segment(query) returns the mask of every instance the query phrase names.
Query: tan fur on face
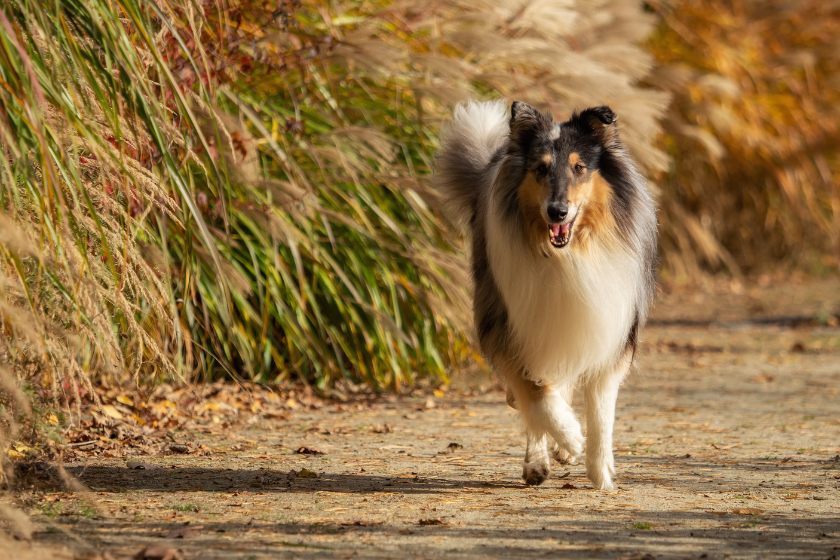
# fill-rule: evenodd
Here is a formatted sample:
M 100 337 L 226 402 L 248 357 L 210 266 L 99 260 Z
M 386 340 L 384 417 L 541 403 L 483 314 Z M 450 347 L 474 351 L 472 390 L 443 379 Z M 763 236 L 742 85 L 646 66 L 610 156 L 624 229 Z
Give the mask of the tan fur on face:
M 568 159 L 570 165 L 568 172 L 573 176 L 568 193 L 568 202 L 578 209 L 579 214 L 575 221 L 571 248 L 586 251 L 595 235 L 610 244 L 617 242 L 615 221 L 610 210 L 612 191 L 606 180 L 596 171 L 586 171 L 577 177 L 572 168 L 582 161 L 577 153 L 571 153 Z M 555 250 L 550 244 L 547 231 L 547 225 L 541 213 L 541 206 L 549 194 L 549 187 L 532 173 L 528 173 L 519 188 L 519 198 L 524 220 L 525 233 L 529 241 L 529 245 L 537 253 L 548 255 Z M 543 161 L 552 159 L 551 154 L 547 153 L 542 157 Z
M 524 220 L 525 234 L 531 247 L 537 252 L 542 251 L 547 251 L 548 239 L 547 226 L 541 214 L 541 206 L 549 194 L 549 187 L 544 182 L 537 179 L 533 173 L 528 173 L 519 188 L 519 200 Z
M 547 152 L 541 157 L 541 161 L 546 164 L 549 165 L 552 163 L 553 159 L 552 154 Z
M 577 244 L 572 243 L 580 249 L 585 250 L 595 235 L 609 243 L 616 241 L 616 224 L 610 209 L 612 197 L 612 191 L 606 180 L 597 171 L 588 172 L 585 179 L 570 189 L 570 202 L 579 208 L 579 214 L 574 227 L 574 234 L 577 238 Z

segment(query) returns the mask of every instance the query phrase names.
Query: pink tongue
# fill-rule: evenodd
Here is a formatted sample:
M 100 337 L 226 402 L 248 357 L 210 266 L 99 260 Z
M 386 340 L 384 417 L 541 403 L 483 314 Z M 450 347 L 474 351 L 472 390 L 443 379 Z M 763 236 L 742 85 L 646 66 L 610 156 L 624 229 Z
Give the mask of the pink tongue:
M 550 229 L 551 227 L 552 234 L 555 238 L 559 237 L 560 233 L 561 225 L 559 224 L 550 224 Z
M 563 224 L 559 226 L 559 229 L 561 229 L 564 237 L 568 235 L 571 226 L 571 222 L 568 223 L 564 224 Z M 556 233 L 555 236 L 557 235 Z

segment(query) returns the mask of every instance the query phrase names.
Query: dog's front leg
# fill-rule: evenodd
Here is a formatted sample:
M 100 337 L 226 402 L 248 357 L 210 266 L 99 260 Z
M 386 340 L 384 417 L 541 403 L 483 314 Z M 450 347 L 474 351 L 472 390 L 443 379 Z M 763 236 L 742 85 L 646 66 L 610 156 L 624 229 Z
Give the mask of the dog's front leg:
M 582 452 L 584 441 L 579 424 L 571 408 L 564 398 L 563 391 L 550 386 L 539 386 L 519 375 L 514 375 L 507 378 L 509 390 L 514 399 L 509 399 L 520 412 L 528 435 L 528 449 L 523 470 L 523 478 L 530 484 L 538 484 L 544 481 L 548 474 L 549 468 L 547 441 L 546 434 L 555 440 L 562 451 L 554 453 L 564 457 L 569 463 Z
M 547 447 L 547 438 L 545 434 L 538 434 L 528 430 L 527 435 L 526 452 L 523 467 L 523 478 L 527 485 L 538 485 L 543 483 L 549 476 L 550 472 L 549 459 Z
M 526 429 L 527 440 L 526 443 L 526 452 L 523 467 L 523 478 L 528 485 L 537 485 L 541 484 L 548 478 L 550 471 L 547 436 L 543 433 L 539 433 Z M 509 386 L 506 395 L 507 404 L 512 408 L 517 409 L 515 394 Z M 514 379 L 514 383 L 521 383 Z M 520 386 L 519 391 L 523 390 Z
M 632 354 L 627 352 L 612 371 L 605 372 L 589 380 L 584 390 L 587 422 L 586 457 L 585 463 L 587 476 L 596 488 L 604 490 L 614 490 L 612 479 L 615 475 L 615 469 L 613 451 L 613 430 L 617 397 L 620 384 L 630 367 L 632 360 Z

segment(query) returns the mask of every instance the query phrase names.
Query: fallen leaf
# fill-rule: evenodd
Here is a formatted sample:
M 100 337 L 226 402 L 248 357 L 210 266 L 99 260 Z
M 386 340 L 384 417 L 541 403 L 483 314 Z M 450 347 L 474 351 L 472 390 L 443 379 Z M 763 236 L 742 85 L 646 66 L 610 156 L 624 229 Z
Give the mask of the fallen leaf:
M 731 511 L 731 513 L 742 515 L 761 515 L 765 511 L 757 508 L 739 508 Z
M 355 521 L 351 522 L 343 522 L 339 525 L 346 526 L 355 526 L 368 527 L 382 525 L 384 522 L 376 521 Z
M 319 475 L 315 472 L 309 469 L 305 468 L 301 469 L 297 474 L 297 477 L 302 478 L 319 478 Z
M 418 524 L 422 526 L 433 526 L 446 525 L 445 522 L 438 518 L 421 519 Z
M 182 454 L 186 454 L 190 452 L 190 448 L 186 445 L 178 444 L 169 444 L 169 450 L 176 453 Z
M 145 462 L 131 461 L 126 462 L 126 467 L 130 469 L 137 470 L 151 470 L 160 468 L 159 466 Z
M 309 447 L 305 445 L 300 445 L 295 452 L 299 455 L 325 455 L 327 454 L 316 447 Z
M 449 454 L 453 453 L 458 449 L 462 449 L 463 447 L 464 446 L 458 443 L 453 442 L 448 445 L 446 449 L 438 453 L 439 455 L 442 454 Z
M 14 450 L 21 454 L 26 455 L 34 452 L 34 449 L 20 442 L 15 442 L 12 446 Z
M 112 405 L 102 405 L 101 409 L 104 414 L 109 417 L 115 419 L 119 419 L 117 420 L 123 419 L 123 414 Z
M 134 560 L 183 560 L 182 554 L 177 550 L 169 547 L 161 546 L 151 546 L 143 549 L 134 556 Z
M 301 454 L 307 454 L 316 455 L 325 454 L 324 452 L 316 448 L 312 447 L 304 446 L 300 446 L 294 453 Z
M 13 460 L 20 460 L 25 459 L 26 455 L 17 451 L 13 449 L 9 449 L 7 452 L 8 457 Z
M 562 486 L 561 485 L 561 489 L 577 489 L 577 487 L 570 483 L 567 483 Z
M 428 397 L 428 398 L 425 403 L 425 409 L 434 409 L 436 406 L 435 400 L 431 397 Z
M 116 398 L 116 399 L 119 403 L 130 406 L 134 406 L 134 402 L 133 401 L 129 396 L 125 395 L 121 395 Z

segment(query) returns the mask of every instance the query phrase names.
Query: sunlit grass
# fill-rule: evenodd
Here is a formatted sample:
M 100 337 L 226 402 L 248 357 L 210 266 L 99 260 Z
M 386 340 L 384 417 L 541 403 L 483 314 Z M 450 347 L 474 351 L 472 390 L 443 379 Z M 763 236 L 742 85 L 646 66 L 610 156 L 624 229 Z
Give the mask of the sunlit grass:
M 840 266 L 840 209 L 837 186 L 840 175 L 840 116 L 836 110 L 840 96 L 835 85 L 840 68 L 840 50 L 828 44 L 840 29 L 840 9 L 818 0 L 789 3 L 780 2 L 734 2 L 684 1 L 655 4 L 663 20 L 647 43 L 658 64 L 650 82 L 673 93 L 673 102 L 664 123 L 664 146 L 674 162 L 662 181 L 662 250 L 667 272 L 678 280 L 686 281 L 705 271 L 727 269 L 733 273 L 762 271 L 783 264 L 817 274 L 836 272 Z

